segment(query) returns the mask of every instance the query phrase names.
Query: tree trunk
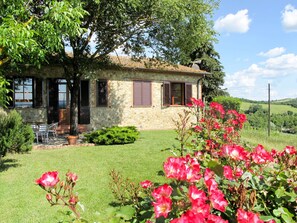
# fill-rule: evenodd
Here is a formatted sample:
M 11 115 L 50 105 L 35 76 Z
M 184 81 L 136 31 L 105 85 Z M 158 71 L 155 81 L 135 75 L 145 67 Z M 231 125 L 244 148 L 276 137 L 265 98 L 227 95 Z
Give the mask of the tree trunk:
M 70 92 L 71 96 L 70 105 L 70 135 L 78 135 L 78 106 L 79 100 L 78 102 L 79 97 L 80 85 L 80 78 L 78 77 L 74 78 L 72 78 L 73 83 L 71 85 Z

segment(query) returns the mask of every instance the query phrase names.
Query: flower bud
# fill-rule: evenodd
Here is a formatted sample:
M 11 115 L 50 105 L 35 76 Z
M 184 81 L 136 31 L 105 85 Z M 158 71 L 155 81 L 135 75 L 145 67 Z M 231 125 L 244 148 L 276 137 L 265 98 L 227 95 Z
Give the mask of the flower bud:
M 46 198 L 48 201 L 52 201 L 52 195 L 48 193 L 47 195 L 46 193 Z

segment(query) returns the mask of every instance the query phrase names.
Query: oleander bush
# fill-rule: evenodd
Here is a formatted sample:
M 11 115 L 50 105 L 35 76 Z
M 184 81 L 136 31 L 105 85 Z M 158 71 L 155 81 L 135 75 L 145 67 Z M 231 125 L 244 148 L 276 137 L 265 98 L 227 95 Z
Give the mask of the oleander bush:
M 22 118 L 20 114 L 14 110 L 3 116 L 1 112 L 0 121 L 0 158 L 4 156 L 9 152 L 14 153 L 12 152 L 21 153 L 31 151 L 34 139 L 34 135 L 33 131 L 30 126 L 24 123 Z
M 133 143 L 139 138 L 139 134 L 140 134 L 136 127 L 132 126 L 121 127 L 117 126 L 112 126 L 114 127 L 110 127 L 101 129 L 85 134 L 85 140 L 89 143 L 94 143 L 97 145 L 107 145 L 122 144 L 126 144 Z

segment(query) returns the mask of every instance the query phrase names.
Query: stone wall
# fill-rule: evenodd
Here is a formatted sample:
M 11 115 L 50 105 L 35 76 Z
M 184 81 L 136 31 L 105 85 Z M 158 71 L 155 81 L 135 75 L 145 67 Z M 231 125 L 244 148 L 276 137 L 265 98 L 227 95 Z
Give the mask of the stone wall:
M 95 129 L 115 125 L 119 125 L 123 126 L 130 125 L 136 126 L 140 129 L 171 129 L 175 128 L 173 120 L 177 120 L 178 116 L 178 113 L 182 113 L 186 106 L 163 106 L 162 100 L 163 81 L 171 81 L 187 83 L 192 83 L 192 96 L 197 98 L 197 80 L 200 78 L 196 76 L 186 76 L 179 74 L 170 74 L 130 72 L 126 71 L 120 73 L 117 71 L 114 72 L 104 73 L 100 73 L 100 78 L 108 80 L 108 89 L 109 95 L 107 107 L 96 107 L 96 83 L 92 81 L 91 86 L 91 119 L 90 128 Z M 141 80 L 152 81 L 152 105 L 149 107 L 133 107 L 133 80 Z

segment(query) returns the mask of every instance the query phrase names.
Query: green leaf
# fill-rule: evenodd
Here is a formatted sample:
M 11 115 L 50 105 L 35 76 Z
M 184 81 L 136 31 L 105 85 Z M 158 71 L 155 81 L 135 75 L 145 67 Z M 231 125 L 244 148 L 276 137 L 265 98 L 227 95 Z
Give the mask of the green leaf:
M 275 192 L 275 196 L 276 194 L 277 198 L 285 197 L 286 196 L 286 192 L 284 188 L 285 187 L 282 187 L 278 188 Z
M 223 173 L 224 171 L 223 166 L 219 163 L 213 160 L 211 160 L 207 163 L 207 167 L 209 168 L 216 173 L 219 177 L 223 177 Z

